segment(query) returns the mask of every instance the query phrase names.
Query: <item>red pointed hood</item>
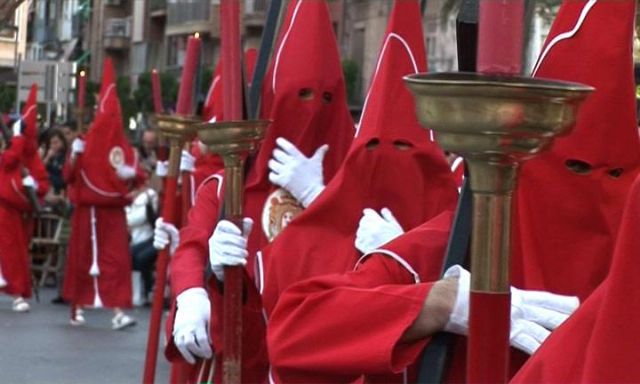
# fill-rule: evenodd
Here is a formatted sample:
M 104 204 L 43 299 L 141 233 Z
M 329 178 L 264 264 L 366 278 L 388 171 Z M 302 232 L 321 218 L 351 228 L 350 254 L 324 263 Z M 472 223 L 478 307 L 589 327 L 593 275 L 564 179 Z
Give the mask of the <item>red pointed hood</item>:
M 272 155 L 276 138 L 283 137 L 293 143 L 307 156 L 311 156 L 321 145 L 326 144 L 330 147 L 323 161 L 324 179 L 327 183 L 335 174 L 343 160 L 354 133 L 354 127 L 346 100 L 346 90 L 336 41 L 326 1 L 298 1 L 289 2 L 287 16 L 281 28 L 280 37 L 273 54 L 272 61 L 264 81 L 262 96 L 262 117 L 273 120 L 248 173 L 245 191 L 245 213 L 259 223 L 270 194 L 276 189 L 268 180 L 268 162 Z M 268 243 L 262 230 L 254 230 L 249 240 L 249 250 L 254 252 Z
M 202 112 L 202 116 L 205 121 L 210 121 L 214 122 L 223 120 L 223 100 L 222 65 L 222 61 L 219 60 L 214 71 L 211 82 L 204 104 Z M 257 56 L 257 49 L 249 49 L 245 51 L 244 60 L 245 68 L 250 84 L 255 67 Z
M 24 153 L 24 157 L 30 157 L 36 154 L 38 146 L 37 110 L 37 98 L 38 88 L 37 84 L 32 84 L 29 95 L 21 113 L 22 117 L 25 141 Z
M 609 267 L 610 257 L 626 195 L 638 171 L 640 162 L 640 143 L 638 139 L 632 49 L 635 13 L 635 1 L 571 0 L 563 3 L 537 64 L 534 76 L 585 83 L 596 88 L 580 111 L 574 131 L 568 136 L 558 139 L 552 149 L 523 165 L 517 196 L 517 227 L 513 263 L 513 283 L 530 289 L 540 289 L 567 294 L 576 294 L 584 298 L 604 279 Z
M 128 184 L 117 177 L 115 170 L 119 165 L 137 166 L 134 152 L 125 135 L 122 119 L 121 109 L 116 87 L 113 65 L 108 57 L 104 62 L 103 76 L 96 114 L 86 138 L 85 154 L 82 161 L 82 177 L 90 190 L 106 198 L 121 198 L 128 193 Z
M 402 80 L 405 75 L 426 71 L 426 57 L 418 1 L 395 1 L 361 120 L 359 131 L 340 170 L 321 195 L 282 232 L 264 252 L 265 276 L 263 298 L 266 310 L 270 311 L 282 290 L 302 279 L 322 274 L 346 272 L 354 267 L 361 254 L 354 247 L 355 234 L 364 208 L 380 209 L 388 206 L 405 230 L 412 229 L 446 210 L 453 210 L 457 199 L 456 185 L 443 153 L 431 139 L 429 133 L 420 126 L 416 118 L 414 100 Z
M 214 71 L 209 89 L 203 106 L 202 115 L 203 120 L 215 122 L 223 119 L 223 97 L 222 74 L 222 63 L 220 59 Z

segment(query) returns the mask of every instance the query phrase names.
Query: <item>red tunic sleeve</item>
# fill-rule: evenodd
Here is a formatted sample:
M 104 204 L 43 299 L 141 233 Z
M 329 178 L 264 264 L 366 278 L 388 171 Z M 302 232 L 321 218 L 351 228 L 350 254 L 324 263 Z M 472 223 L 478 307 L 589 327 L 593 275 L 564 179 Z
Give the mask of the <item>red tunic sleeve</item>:
M 397 373 L 413 362 L 424 346 L 426 340 L 411 344 L 402 344 L 398 341 L 416 319 L 431 288 L 431 284 L 414 284 L 413 275 L 393 260 L 384 255 L 369 258 L 357 271 L 341 275 L 330 275 L 306 280 L 291 287 L 282 294 L 269 320 L 268 331 L 268 347 L 274 376 L 281 382 L 352 382 L 362 375 L 373 375 Z
M 194 204 L 188 215 L 188 225 L 180 230 L 180 244 L 171 261 L 171 271 L 170 275 L 172 291 L 175 297 L 186 289 L 197 287 L 206 287 L 204 279 L 206 266 L 208 262 L 208 239 L 212 234 L 218 221 L 220 213 L 220 207 L 219 192 L 221 191 L 220 178 L 212 177 L 199 188 Z
M 414 362 L 429 339 L 411 343 L 401 343 L 401 338 L 418 316 L 434 282 L 439 278 L 452 217 L 451 212 L 445 212 L 386 245 L 384 249 L 366 256 L 355 271 L 344 274 L 327 275 L 303 281 L 290 287 L 282 293 L 269 319 L 267 342 L 274 375 L 280 382 L 348 382 L 356 380 L 362 375 L 372 376 L 397 374 Z

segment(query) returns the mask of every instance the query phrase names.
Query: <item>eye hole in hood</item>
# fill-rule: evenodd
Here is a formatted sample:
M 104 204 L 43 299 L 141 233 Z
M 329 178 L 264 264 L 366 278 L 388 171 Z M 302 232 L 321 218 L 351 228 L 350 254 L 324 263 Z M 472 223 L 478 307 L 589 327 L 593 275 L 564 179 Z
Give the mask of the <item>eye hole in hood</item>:
M 406 151 L 412 148 L 413 148 L 413 144 L 407 141 L 403 140 L 395 140 L 393 143 L 394 147 L 398 150 L 402 151 Z
M 378 147 L 380 143 L 380 140 L 376 138 L 373 138 L 367 142 L 365 146 L 367 150 L 371 151 Z
M 325 104 L 330 104 L 332 100 L 333 96 L 334 95 L 330 92 L 326 91 L 322 94 L 322 102 Z
M 624 169 L 622 168 L 613 168 L 608 171 L 609 176 L 616 179 L 623 175 Z
M 306 101 L 310 101 L 314 99 L 314 93 L 313 89 L 309 88 L 304 88 L 300 89 L 298 94 L 299 98 Z
M 565 161 L 565 166 L 571 171 L 577 174 L 582 175 L 587 175 L 591 173 L 592 169 L 592 168 L 591 164 L 581 160 L 571 159 L 569 159 Z

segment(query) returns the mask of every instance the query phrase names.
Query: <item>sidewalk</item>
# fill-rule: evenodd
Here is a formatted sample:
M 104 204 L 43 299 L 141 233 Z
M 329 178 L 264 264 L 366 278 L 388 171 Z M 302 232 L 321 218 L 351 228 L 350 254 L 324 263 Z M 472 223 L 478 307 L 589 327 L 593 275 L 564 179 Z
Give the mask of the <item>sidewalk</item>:
M 139 321 L 135 326 L 119 331 L 112 331 L 111 326 L 112 310 L 85 310 L 87 325 L 80 327 L 74 327 L 69 324 L 69 306 L 52 304 L 51 299 L 57 295 L 55 289 L 43 287 L 40 291 L 40 303 L 36 302 L 34 297 L 30 302 L 32 310 L 28 313 L 16 313 L 11 310 L 12 297 L 0 295 L 0 382 L 8 384 L 33 383 L 67 384 L 80 383 L 91 383 L 136 384 L 141 382 L 148 332 L 149 308 L 137 308 L 127 312 Z M 162 354 L 162 346 L 164 342 L 164 333 L 160 339 L 160 351 L 156 373 L 156 383 L 168 383 L 169 366 Z

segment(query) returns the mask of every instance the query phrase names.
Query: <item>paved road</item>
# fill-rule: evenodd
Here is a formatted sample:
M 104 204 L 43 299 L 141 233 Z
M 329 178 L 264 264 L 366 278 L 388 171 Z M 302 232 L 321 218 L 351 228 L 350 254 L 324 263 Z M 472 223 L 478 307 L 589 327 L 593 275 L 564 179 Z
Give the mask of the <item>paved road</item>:
M 144 361 L 148 328 L 149 308 L 132 309 L 129 313 L 137 318 L 138 324 L 126 330 L 116 331 L 111 330 L 112 311 L 103 309 L 86 311 L 87 326 L 79 327 L 69 325 L 69 307 L 65 305 L 52 304 L 51 299 L 56 296 L 55 289 L 43 288 L 40 292 L 40 303 L 31 300 L 31 313 L 15 313 L 11 311 L 11 297 L 0 294 L 0 383 L 5 384 L 38 383 L 59 384 L 86 383 L 106 383 L 115 384 L 140 383 Z M 156 376 L 156 383 L 167 383 L 169 368 L 167 362 L 159 355 Z M 164 337 L 160 341 L 162 346 Z

